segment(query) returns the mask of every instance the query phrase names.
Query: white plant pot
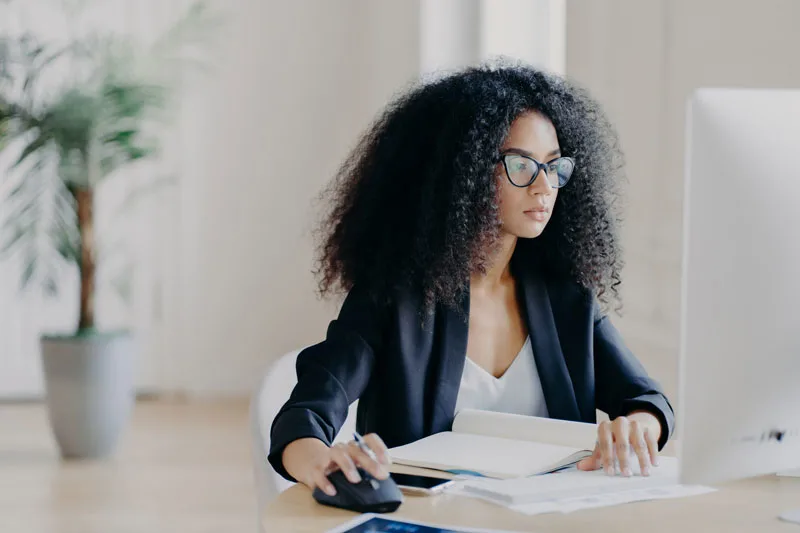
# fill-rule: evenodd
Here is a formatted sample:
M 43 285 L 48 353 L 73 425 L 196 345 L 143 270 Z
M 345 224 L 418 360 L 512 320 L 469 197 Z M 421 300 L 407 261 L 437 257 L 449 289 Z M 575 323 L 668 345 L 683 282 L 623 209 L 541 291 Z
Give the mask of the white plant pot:
M 106 457 L 112 453 L 122 432 L 130 417 L 134 401 L 134 388 L 133 383 L 135 346 L 133 337 L 126 333 L 100 333 L 91 335 L 51 337 L 46 336 L 41 339 L 41 343 L 48 412 L 51 427 L 63 458 L 77 458 L 90 459 Z

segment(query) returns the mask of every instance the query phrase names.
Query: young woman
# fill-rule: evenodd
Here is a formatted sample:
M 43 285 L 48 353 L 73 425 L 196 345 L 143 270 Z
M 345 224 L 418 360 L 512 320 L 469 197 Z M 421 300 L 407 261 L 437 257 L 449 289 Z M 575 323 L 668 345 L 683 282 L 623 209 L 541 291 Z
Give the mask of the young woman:
M 332 208 L 323 226 L 318 271 L 322 294 L 341 289 L 348 293 L 337 319 L 331 322 L 324 341 L 304 350 L 297 359 L 298 384 L 272 425 L 269 461 L 285 477 L 335 493 L 325 475 L 340 467 L 351 481 L 358 481 L 357 465 L 379 478 L 387 477 L 388 449 L 449 429 L 458 410 L 466 407 L 596 423 L 595 409 L 605 411 L 612 421 L 599 424 L 595 454 L 578 465 L 583 469 L 598 469 L 630 475 L 633 460 L 647 473 L 673 430 L 674 412 L 665 396 L 627 347 L 603 310 L 617 305 L 622 261 L 615 212 L 622 166 L 616 135 L 598 104 L 583 91 L 560 78 L 522 65 L 501 65 L 468 69 L 417 87 L 390 104 L 348 158 L 326 194 Z M 374 462 L 353 443 L 329 446 L 346 418 L 349 404 L 359 399 L 357 426 L 379 459 Z M 299 164 L 298 173 L 316 170 Z

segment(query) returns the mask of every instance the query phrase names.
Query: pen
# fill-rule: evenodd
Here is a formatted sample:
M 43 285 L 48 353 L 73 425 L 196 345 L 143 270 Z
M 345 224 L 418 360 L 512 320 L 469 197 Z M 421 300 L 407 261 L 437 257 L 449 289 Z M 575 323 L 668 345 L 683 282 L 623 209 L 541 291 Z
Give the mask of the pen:
M 359 448 L 373 460 L 377 462 L 377 458 L 373 451 L 369 447 L 360 434 L 356 431 L 353 435 L 355 442 Z M 366 480 L 368 480 L 372 486 L 373 490 L 377 490 L 379 487 L 378 481 L 365 471 Z

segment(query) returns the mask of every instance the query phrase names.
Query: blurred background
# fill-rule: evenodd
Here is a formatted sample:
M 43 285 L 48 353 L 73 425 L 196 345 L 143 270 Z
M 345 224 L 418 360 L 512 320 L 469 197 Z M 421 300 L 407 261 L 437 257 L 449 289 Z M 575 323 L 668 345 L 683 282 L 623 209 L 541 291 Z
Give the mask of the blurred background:
M 97 286 L 95 319 L 98 329 L 131 328 L 138 342 L 132 378 L 141 399 L 115 453 L 104 462 L 76 465 L 60 462 L 43 407 L 45 385 L 39 338 L 44 333 L 69 330 L 77 322 L 80 276 L 68 263 L 55 274 L 59 293 L 54 296 L 35 283 L 20 291 L 20 278 L 27 266 L 18 254 L 6 254 L 0 269 L 0 530 L 25 531 L 129 531 L 182 522 L 182 531 L 218 531 L 255 526 L 246 414 L 248 398 L 272 361 L 290 351 L 321 340 L 339 302 L 318 300 L 312 273 L 314 245 L 311 234 L 319 213 L 318 195 L 363 130 L 390 99 L 427 73 L 466 66 L 497 55 L 516 57 L 564 75 L 587 87 L 602 103 L 620 132 L 627 168 L 623 315 L 614 319 L 632 349 L 673 398 L 677 395 L 685 103 L 692 90 L 701 86 L 799 88 L 800 3 L 790 0 L 234 0 L 212 4 L 215 22 L 202 28 L 204 57 L 199 72 L 181 71 L 174 81 L 169 122 L 156 132 L 162 149 L 150 157 L 121 166 L 96 188 L 95 226 L 124 248 L 124 299 L 111 283 Z M 150 42 L 175 23 L 193 3 L 187 0 L 0 1 L 0 36 L 11 38 L 30 30 L 45 41 L 62 41 L 97 29 Z M 0 154 L 0 197 L 10 194 L 13 171 L 4 170 L 20 155 L 11 147 Z M 200 484 L 208 490 L 189 497 L 182 489 Z M 56 93 L 62 70 L 42 90 Z M 0 227 L 13 213 L 0 203 Z M 170 176 L 164 185 L 151 186 L 160 176 Z

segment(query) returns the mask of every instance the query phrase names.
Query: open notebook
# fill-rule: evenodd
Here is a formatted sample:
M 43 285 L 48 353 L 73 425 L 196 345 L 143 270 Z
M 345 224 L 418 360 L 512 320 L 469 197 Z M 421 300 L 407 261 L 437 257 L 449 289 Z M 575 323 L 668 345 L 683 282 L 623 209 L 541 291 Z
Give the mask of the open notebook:
M 459 412 L 454 421 L 452 431 L 438 433 L 409 444 L 390 449 L 393 463 L 405 466 L 425 468 L 459 474 L 469 474 L 501 479 L 523 477 L 553 472 L 574 464 L 591 454 L 591 449 L 596 439 L 596 425 L 590 424 L 467 409 Z

